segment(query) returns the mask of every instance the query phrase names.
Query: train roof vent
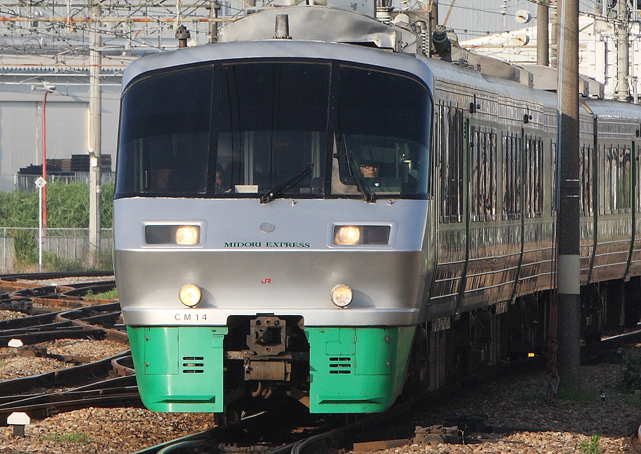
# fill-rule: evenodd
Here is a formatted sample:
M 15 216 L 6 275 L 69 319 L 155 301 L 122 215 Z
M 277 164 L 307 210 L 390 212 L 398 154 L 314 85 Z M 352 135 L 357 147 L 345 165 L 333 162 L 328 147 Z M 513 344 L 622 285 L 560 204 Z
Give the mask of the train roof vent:
M 532 88 L 554 92 L 557 92 L 557 69 L 552 67 L 535 65 L 524 65 L 522 67 L 534 75 L 534 84 Z M 579 95 L 588 98 L 604 99 L 604 85 L 596 80 L 584 75 L 580 75 L 579 88 Z
M 510 64 L 506 62 L 482 55 L 475 54 L 463 48 L 452 46 L 451 55 L 451 61 L 456 64 L 469 67 L 478 70 L 483 74 L 503 79 L 521 83 L 532 88 L 532 78 L 530 73 L 522 68 Z
M 415 42 L 416 36 L 410 31 L 397 27 L 384 24 L 371 17 L 349 11 L 321 6 L 291 6 L 293 7 L 270 8 L 246 16 L 242 19 L 228 24 L 219 31 L 218 42 L 257 41 L 273 39 L 276 20 L 277 15 L 287 14 L 289 21 L 289 34 L 292 40 L 303 41 L 316 41 L 368 45 L 400 52 L 402 43 Z

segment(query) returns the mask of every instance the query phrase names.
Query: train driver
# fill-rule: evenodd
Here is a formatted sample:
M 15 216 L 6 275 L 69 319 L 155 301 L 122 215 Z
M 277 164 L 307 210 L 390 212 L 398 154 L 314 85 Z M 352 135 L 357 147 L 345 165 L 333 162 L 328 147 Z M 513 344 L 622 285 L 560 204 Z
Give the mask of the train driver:
M 369 161 L 365 161 L 360 164 L 360 168 L 362 175 L 366 178 L 375 178 L 379 176 L 380 164 L 375 162 Z

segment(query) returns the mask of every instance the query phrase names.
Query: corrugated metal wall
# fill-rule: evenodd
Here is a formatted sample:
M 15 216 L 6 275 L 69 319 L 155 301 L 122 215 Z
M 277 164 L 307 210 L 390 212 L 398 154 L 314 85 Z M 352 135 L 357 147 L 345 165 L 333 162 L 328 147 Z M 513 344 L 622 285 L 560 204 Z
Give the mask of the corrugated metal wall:
M 21 86 L 9 86 L 0 84 L 0 168 L 0 191 L 10 191 L 14 189 L 15 177 L 20 168 L 42 163 L 42 111 L 43 91 L 20 93 Z M 85 94 L 88 90 L 88 85 L 74 90 L 62 87 L 58 89 L 59 93 L 48 94 L 46 108 L 46 153 L 48 159 L 68 159 L 75 154 L 88 154 L 88 130 L 89 104 Z M 103 94 L 102 113 L 102 154 L 111 154 L 113 163 L 115 161 L 117 142 L 117 130 L 119 110 L 119 88 Z
M 520 29 L 526 27 L 536 27 L 536 4 L 526 0 L 439 0 L 439 23 L 453 29 L 457 34 L 460 41 L 502 32 Z M 532 13 L 533 20 L 527 25 L 519 24 L 515 18 L 517 10 L 526 10 Z

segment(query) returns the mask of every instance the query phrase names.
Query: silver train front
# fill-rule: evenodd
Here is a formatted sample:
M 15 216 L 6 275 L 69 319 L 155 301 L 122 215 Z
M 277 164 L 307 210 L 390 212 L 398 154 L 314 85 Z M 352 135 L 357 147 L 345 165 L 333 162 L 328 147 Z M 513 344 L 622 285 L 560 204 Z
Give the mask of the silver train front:
M 127 198 L 115 200 L 115 268 L 125 323 L 135 326 L 226 325 L 228 316 L 269 313 L 277 315 L 300 315 L 306 326 L 405 326 L 419 324 L 425 320 L 427 286 L 431 283 L 434 259 L 433 233 L 433 202 L 429 200 L 380 200 L 375 203 L 365 203 L 361 200 L 299 200 L 279 199 L 264 205 L 256 199 L 218 199 Z M 199 225 L 201 234 L 200 243 L 194 246 L 160 245 L 147 244 L 145 238 L 146 225 Z M 334 244 L 335 225 L 389 226 L 389 244 L 341 246 Z M 179 290 L 188 283 L 202 288 L 202 300 L 195 309 L 185 307 L 179 300 Z M 351 286 L 355 300 L 346 308 L 339 308 L 330 301 L 330 291 L 339 284 Z

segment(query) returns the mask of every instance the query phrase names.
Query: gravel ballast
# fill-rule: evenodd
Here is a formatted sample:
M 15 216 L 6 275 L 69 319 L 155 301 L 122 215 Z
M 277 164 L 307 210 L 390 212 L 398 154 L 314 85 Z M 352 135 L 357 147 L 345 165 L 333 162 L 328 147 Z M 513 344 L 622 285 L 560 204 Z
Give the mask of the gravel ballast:
M 401 447 L 375 451 L 382 454 L 546 454 L 591 453 L 580 445 L 589 442 L 594 435 L 599 436 L 598 446 L 604 454 L 634 452 L 628 443 L 641 423 L 641 396 L 622 387 L 625 368 L 624 364 L 599 364 L 581 367 L 582 394 L 573 398 L 558 398 L 551 403 L 546 397 L 547 383 L 542 372 L 529 372 L 496 379 L 489 383 L 471 387 L 447 399 L 426 404 L 410 417 L 409 427 L 442 424 L 450 414 L 488 414 L 485 424 L 496 429 L 494 433 L 470 434 L 471 444 L 443 444 L 435 446 L 409 443 Z M 10 427 L 0 427 L 0 454 L 52 453 L 130 453 L 213 427 L 214 422 L 212 414 L 186 413 L 154 413 L 142 408 L 86 408 L 31 422 L 26 428 L 26 437 L 15 437 Z M 86 356 L 96 360 L 126 350 L 128 346 L 111 341 L 97 341 L 59 340 L 45 345 L 50 353 Z M 66 367 L 64 363 L 48 362 L 49 358 L 35 358 L 5 357 L 0 363 L 0 379 L 7 379 Z M 641 344 L 628 350 L 635 355 L 641 355 Z M 601 388 L 605 391 L 605 401 L 599 399 Z M 7 349 L 0 349 L 0 354 L 7 353 Z

